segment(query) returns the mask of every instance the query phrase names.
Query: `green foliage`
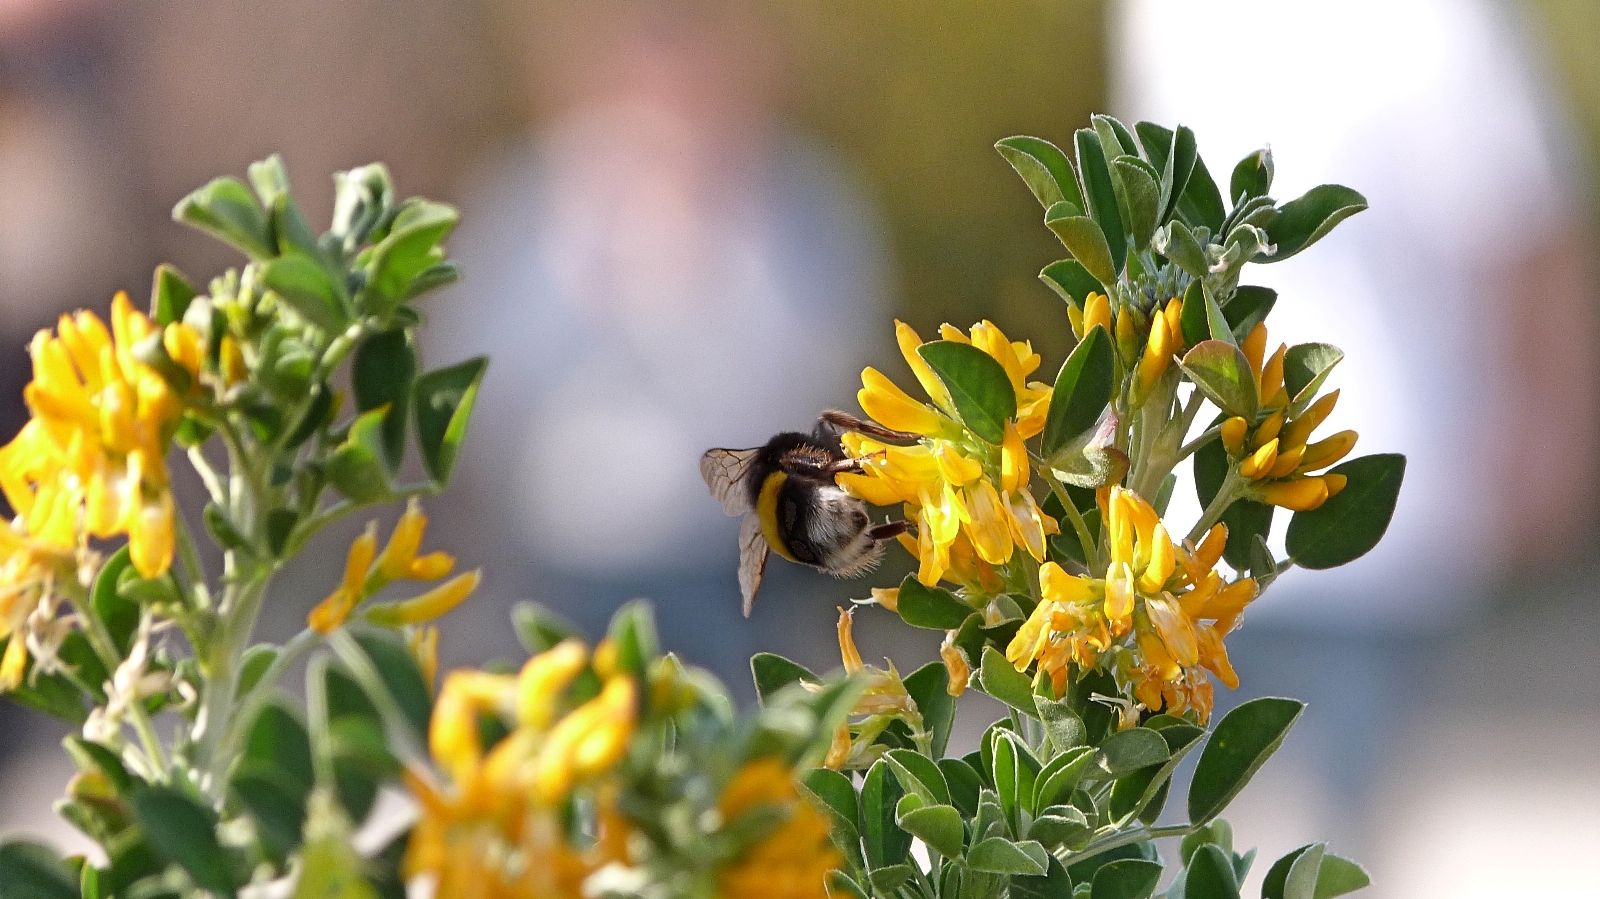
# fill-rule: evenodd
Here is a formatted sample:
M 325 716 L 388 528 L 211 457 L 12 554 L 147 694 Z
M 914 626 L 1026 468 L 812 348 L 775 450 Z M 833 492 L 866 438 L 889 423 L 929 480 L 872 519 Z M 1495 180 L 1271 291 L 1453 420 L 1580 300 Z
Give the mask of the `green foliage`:
M 1286 548 L 1297 564 L 1310 569 L 1325 569 L 1345 564 L 1369 552 L 1381 539 L 1392 517 L 1405 469 L 1405 457 L 1395 454 L 1377 454 L 1349 460 L 1329 470 L 1331 474 L 1343 475 L 1349 479 L 1344 489 L 1317 509 L 1296 513 L 1291 520 L 1286 535 Z
M 1046 459 L 1054 459 L 1092 429 L 1109 402 L 1113 385 L 1115 362 L 1111 338 L 1101 326 L 1089 330 L 1063 364 L 1056 379 L 1042 436 L 1041 453 Z
M 1004 370 L 994 358 L 975 346 L 951 341 L 936 341 L 920 346 L 918 352 L 946 386 L 962 423 L 981 438 L 993 444 L 1002 443 L 1006 422 L 1016 416 L 1016 395 Z

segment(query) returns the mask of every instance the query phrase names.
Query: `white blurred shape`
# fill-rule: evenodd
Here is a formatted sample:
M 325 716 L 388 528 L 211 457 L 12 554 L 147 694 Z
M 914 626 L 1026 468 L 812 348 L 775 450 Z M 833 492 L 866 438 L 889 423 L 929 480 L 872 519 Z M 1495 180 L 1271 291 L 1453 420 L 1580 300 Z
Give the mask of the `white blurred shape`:
M 1507 375 L 1516 365 L 1493 323 L 1528 300 L 1501 296 L 1519 272 L 1574 219 L 1572 164 L 1556 136 L 1561 131 L 1514 28 L 1489 4 L 1456 0 L 1378 0 L 1284 5 L 1260 0 L 1183 4 L 1145 0 L 1115 6 L 1114 109 L 1132 119 L 1190 125 L 1223 193 L 1235 161 L 1270 141 L 1278 171 L 1271 195 L 1284 202 L 1325 181 L 1360 189 L 1372 205 L 1301 256 L 1245 271 L 1245 281 L 1275 288 L 1281 295 L 1270 320 L 1270 344 L 1315 341 L 1337 344 L 1349 354 L 1328 384 L 1342 390 L 1338 408 L 1319 434 L 1354 426 L 1362 435 L 1354 455 L 1396 451 L 1409 456 L 1405 485 L 1389 533 L 1376 550 L 1353 566 L 1313 575 L 1292 574 L 1251 615 L 1365 627 L 1436 626 L 1481 595 L 1502 557 L 1508 510 L 1505 473 L 1492 470 L 1523 408 L 1540 401 Z M 1191 77 L 1192 66 L 1213 59 L 1206 77 Z M 1558 506 L 1586 500 L 1570 493 L 1553 499 Z M 1546 506 L 1544 515 L 1578 514 Z

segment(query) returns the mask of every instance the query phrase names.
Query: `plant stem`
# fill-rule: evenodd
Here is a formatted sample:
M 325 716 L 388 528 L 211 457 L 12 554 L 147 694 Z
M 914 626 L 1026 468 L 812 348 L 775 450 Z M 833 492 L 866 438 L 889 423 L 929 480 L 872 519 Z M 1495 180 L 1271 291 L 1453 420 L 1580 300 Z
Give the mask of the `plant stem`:
M 1228 473 L 1213 499 L 1207 506 L 1186 539 L 1192 543 L 1199 541 L 1203 536 L 1216 522 L 1237 497 L 1237 493 L 1244 480 L 1231 466 Z
M 1069 858 L 1074 862 L 1088 858 L 1125 845 L 1164 838 L 1185 836 L 1197 829 L 1191 824 L 1141 828 L 1128 831 L 1121 831 L 1093 840 L 1082 849 L 1068 852 L 1062 861 L 1066 862 Z
M 1065 513 L 1072 525 L 1083 550 L 1086 562 L 1091 571 L 1098 569 L 1097 554 L 1094 538 L 1090 534 L 1086 523 L 1062 484 L 1042 459 L 1034 458 L 1042 476 L 1063 507 Z

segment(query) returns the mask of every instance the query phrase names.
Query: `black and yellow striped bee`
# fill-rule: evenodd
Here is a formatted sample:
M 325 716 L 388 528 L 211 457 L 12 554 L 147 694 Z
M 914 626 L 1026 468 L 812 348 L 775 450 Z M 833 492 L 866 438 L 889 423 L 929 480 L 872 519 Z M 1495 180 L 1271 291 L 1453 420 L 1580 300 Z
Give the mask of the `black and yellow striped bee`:
M 885 542 L 907 531 L 911 525 L 904 520 L 874 524 L 865 503 L 836 486 L 837 473 L 861 471 L 861 461 L 847 456 L 839 438 L 844 431 L 856 431 L 888 442 L 912 442 L 917 435 L 885 429 L 843 412 L 823 412 L 812 434 L 784 431 L 762 446 L 744 449 L 714 448 L 703 454 L 699 469 L 711 492 L 729 515 L 746 515 L 741 527 L 739 576 L 744 616 L 748 617 L 761 582 L 770 549 L 785 559 L 811 566 L 837 577 L 853 577 L 873 569 L 882 558 Z

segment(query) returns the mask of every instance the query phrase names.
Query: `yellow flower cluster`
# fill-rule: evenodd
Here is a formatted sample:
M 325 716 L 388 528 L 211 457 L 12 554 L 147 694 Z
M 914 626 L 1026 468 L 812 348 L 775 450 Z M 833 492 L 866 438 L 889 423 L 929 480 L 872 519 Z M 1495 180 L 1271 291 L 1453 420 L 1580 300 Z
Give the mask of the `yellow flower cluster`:
M 203 352 L 199 333 L 179 322 L 161 329 L 133 307 L 125 293 L 118 293 L 112 302 L 110 327 L 91 311 L 61 316 L 55 332 L 39 331 L 29 346 L 34 375 L 23 394 L 32 416 L 12 441 L 0 449 L 0 489 L 17 515 L 23 531 L 46 546 L 66 550 L 78 545 L 83 535 L 105 538 L 127 533 L 133 566 L 146 578 L 161 576 L 170 566 L 174 549 L 174 508 L 164 456 L 182 411 L 182 401 L 158 371 L 135 358 L 136 348 L 149 339 L 158 340 L 168 357 L 192 378 L 198 374 Z
M 1222 640 L 1257 593 L 1255 581 L 1247 577 L 1228 583 L 1215 569 L 1226 541 L 1226 526 L 1215 525 L 1198 547 L 1175 544 L 1154 508 L 1135 492 L 1116 486 L 1103 494 L 1103 514 L 1109 537 L 1110 560 L 1103 577 L 1073 576 L 1052 561 L 1040 567 L 1041 600 L 1007 648 L 1007 658 L 1021 672 L 1036 664 L 1037 675 L 1049 678 L 1057 696 L 1063 695 L 1072 664 L 1085 671 L 1100 667 L 1115 650 L 1121 672 L 1133 684 L 1135 696 L 1146 708 L 1180 714 L 1192 710 L 1202 722 L 1209 717 L 1212 701 L 1211 683 L 1200 669 L 1209 670 L 1231 688 L 1238 684 Z
M 1068 305 L 1069 320 L 1075 334 L 1081 339 L 1097 325 L 1105 329 L 1130 367 L 1136 365 L 1136 374 L 1132 385 L 1131 406 L 1137 408 L 1150 393 L 1158 380 L 1169 370 L 1173 356 L 1182 354 L 1186 346 L 1181 327 L 1183 300 L 1175 297 L 1147 318 L 1136 310 L 1125 308 L 1113 314 L 1108 296 L 1092 291 L 1085 299 L 1082 311 Z
M 1344 488 L 1347 478 L 1338 474 L 1313 475 L 1314 471 L 1336 463 L 1352 450 L 1359 435 L 1353 430 L 1344 430 L 1314 443 L 1307 443 L 1312 433 L 1332 412 L 1340 393 L 1336 390 L 1318 399 L 1298 415 L 1290 417 L 1290 399 L 1284 386 L 1284 360 L 1287 347 L 1281 344 L 1272 356 L 1263 361 L 1268 329 L 1259 323 L 1241 345 L 1254 377 L 1262 409 L 1271 411 L 1254 429 L 1246 419 L 1235 416 L 1225 421 L 1219 430 L 1222 443 L 1238 464 L 1239 474 L 1252 482 L 1246 496 L 1296 511 L 1308 511 L 1317 508 Z
M 781 824 L 742 854 L 738 861 L 722 870 L 718 879 L 718 899 L 825 899 L 829 894 L 824 881 L 828 872 L 842 866 L 844 859 L 831 842 L 829 822 L 824 814 L 799 795 L 792 770 L 778 759 L 769 756 L 746 763 L 732 778 L 719 799 L 719 810 L 725 823 L 733 821 L 750 811 L 779 809 L 787 813 Z
M 854 724 L 844 723 L 839 726 L 823 762 L 823 766 L 837 770 L 843 768 L 865 768 L 875 761 L 881 748 L 873 745 L 877 737 L 895 720 L 904 721 L 916 734 L 924 731 L 924 722 L 901 677 L 890 660 L 888 670 L 868 666 L 864 663 L 853 637 L 853 611 L 840 608 L 836 629 L 843 671 L 864 682 L 866 687 L 848 716 L 859 720 Z
M 29 618 L 45 599 L 55 595 L 55 584 L 63 578 L 75 577 L 80 559 L 79 553 L 72 549 L 57 548 L 0 523 L 0 640 L 8 640 L 4 652 L 0 656 L 0 693 L 20 686 L 28 658 L 25 627 Z
M 435 581 L 448 576 L 455 564 L 454 557 L 445 552 L 419 553 L 428 521 L 418 502 L 412 499 L 380 555 L 377 550 L 376 522 L 371 522 L 363 533 L 349 546 L 344 573 L 340 583 L 308 616 L 308 625 L 318 633 L 327 634 L 339 628 L 362 601 L 397 579 Z M 479 584 L 480 572 L 476 570 L 459 575 L 416 597 L 371 608 L 365 615 L 369 620 L 382 625 L 396 627 L 429 621 L 446 613 L 464 601 Z
M 438 899 L 526 899 L 580 896 L 584 879 L 608 863 L 627 860 L 628 825 L 616 808 L 614 786 L 600 782 L 622 760 L 638 724 L 639 686 L 633 677 L 617 669 L 615 646 L 603 642 L 592 655 L 580 641 L 569 640 L 531 658 L 518 674 L 497 675 L 471 669 L 449 673 L 434 708 L 429 731 L 429 751 L 451 786 L 440 789 L 421 771 L 407 771 L 407 782 L 422 810 L 408 846 L 405 864 L 406 877 L 432 876 Z M 598 834 L 592 847 L 574 846 L 563 834 L 558 807 L 580 785 L 597 784 Z M 574 705 L 573 689 L 581 674 L 591 671 L 601 679 L 599 694 Z M 496 718 L 511 730 L 491 747 L 484 746 L 480 718 Z
M 905 504 L 907 518 L 916 522 L 916 537 L 902 536 L 902 541 L 919 561 L 918 580 L 930 586 L 943 579 L 992 591 L 999 585 L 995 567 L 1007 563 L 1018 546 L 1038 561 L 1044 559 L 1046 535 L 1057 532 L 1057 523 L 1041 511 L 1029 489 L 1030 463 L 1024 442 L 1043 430 L 1051 393 L 1049 385 L 1025 380 L 1038 368 L 1041 359 L 1026 342 L 1012 342 L 994 323 L 984 320 L 965 333 L 949 325 L 941 325 L 940 338 L 977 347 L 996 360 L 1005 371 L 1016 396 L 1017 415 L 1005 424 L 1003 441 L 996 447 L 962 427 L 947 388 L 917 351 L 924 341 L 908 324 L 896 322 L 897 343 L 912 372 L 933 404 L 917 401 L 875 368 L 864 369 L 858 399 L 863 410 L 884 427 L 919 435 L 917 444 L 902 447 L 852 433 L 843 436 L 846 452 L 862 461 L 863 473 L 839 475 L 838 484 L 853 495 L 877 505 Z

